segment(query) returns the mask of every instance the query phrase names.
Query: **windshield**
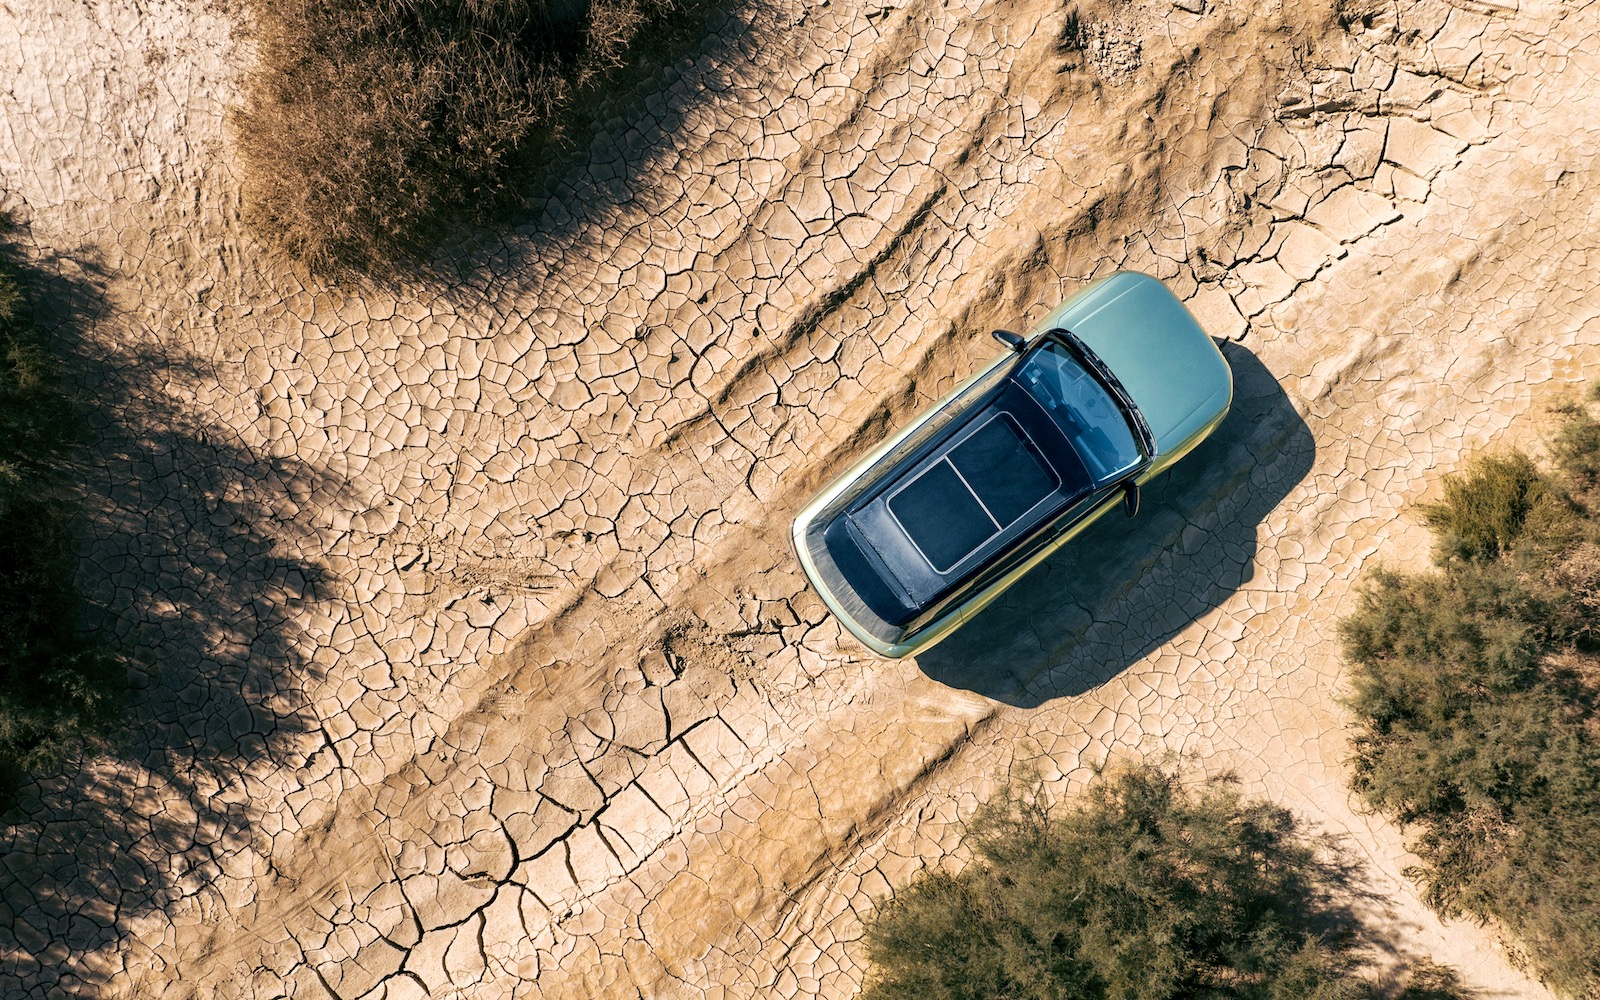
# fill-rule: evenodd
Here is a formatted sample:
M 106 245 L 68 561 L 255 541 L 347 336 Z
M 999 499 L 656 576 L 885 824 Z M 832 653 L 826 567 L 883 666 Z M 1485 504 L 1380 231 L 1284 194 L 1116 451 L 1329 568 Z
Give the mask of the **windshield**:
M 1113 479 L 1137 466 L 1143 457 L 1127 418 L 1116 400 L 1097 379 L 1087 372 L 1064 345 L 1052 340 L 1033 351 L 1016 378 L 1046 410 L 1068 438 L 1098 484 Z

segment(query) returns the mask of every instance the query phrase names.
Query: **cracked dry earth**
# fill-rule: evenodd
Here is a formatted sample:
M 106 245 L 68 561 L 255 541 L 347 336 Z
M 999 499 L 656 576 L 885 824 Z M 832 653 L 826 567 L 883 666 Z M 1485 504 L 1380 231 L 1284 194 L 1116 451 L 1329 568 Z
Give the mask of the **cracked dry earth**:
M 1173 753 L 1289 806 L 1363 860 L 1389 967 L 1425 956 L 1454 966 L 1485 996 L 1546 996 L 1509 963 L 1490 928 L 1439 922 L 1402 877 L 1404 834 L 1358 809 L 1343 785 L 1346 735 L 1335 624 L 1375 559 L 1422 566 L 1428 539 L 1406 506 L 1485 441 L 1533 441 L 1545 404 L 1600 368 L 1599 7 L 1592 3 L 1407 0 L 1330 10 L 1311 4 L 1085 3 L 1069 45 L 1060 0 L 785 0 L 725 19 L 702 49 L 611 104 L 524 225 L 442 255 L 454 277 L 395 287 L 329 286 L 271 258 L 243 231 L 227 122 L 253 57 L 237 11 L 177 0 L 0 0 L 0 178 L 34 255 L 54 274 L 39 308 L 77 347 L 79 374 L 98 402 L 80 580 L 133 662 L 134 701 L 123 752 L 25 787 L 21 818 L 4 828 L 0 974 L 7 997 L 849 996 L 862 981 L 861 916 L 922 868 L 960 863 L 961 822 L 1018 762 L 1068 795 L 1103 759 Z M 1090 278 L 1125 266 L 1160 275 L 1227 345 L 1239 392 L 1234 412 L 1212 440 L 1150 491 L 1138 521 L 1105 523 L 920 662 L 878 663 L 852 644 L 805 585 L 785 541 L 789 518 L 825 478 L 991 355 L 990 326 L 1023 327 Z

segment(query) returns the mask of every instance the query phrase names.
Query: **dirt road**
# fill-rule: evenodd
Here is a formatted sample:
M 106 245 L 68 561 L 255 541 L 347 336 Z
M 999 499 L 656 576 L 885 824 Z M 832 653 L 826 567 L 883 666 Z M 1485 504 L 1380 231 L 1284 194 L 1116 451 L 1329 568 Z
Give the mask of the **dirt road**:
M 849 996 L 861 980 L 860 915 L 922 867 L 958 863 L 961 819 L 1019 763 L 1067 794 L 1107 757 L 1176 753 L 1197 772 L 1233 771 L 1363 857 L 1394 963 L 1431 955 L 1491 995 L 1543 997 L 1477 926 L 1439 923 L 1403 879 L 1403 835 L 1355 807 L 1346 789 L 1336 625 L 1365 566 L 1424 563 L 1428 539 L 1405 508 L 1482 442 L 1535 440 L 1544 402 L 1600 369 L 1600 62 L 1595 5 L 1431 0 L 1364 5 L 1085 4 L 1065 42 L 1066 8 L 1039 1 L 784 4 L 727 20 L 699 52 L 612 105 L 551 196 L 514 232 L 481 235 L 441 253 L 438 278 L 404 287 L 329 286 L 272 259 L 242 230 L 226 121 L 252 56 L 234 13 L 196 2 L 0 3 L 0 187 L 56 281 L 41 310 L 81 351 L 80 377 L 105 414 L 85 475 L 93 513 L 81 578 L 137 661 L 127 752 L 25 789 L 24 818 L 4 829 L 0 973 L 8 996 Z M 1092 277 L 1126 266 L 1161 276 L 1227 345 L 1239 399 L 1217 436 L 1151 491 L 1137 522 L 1108 522 L 920 662 L 878 663 L 853 646 L 806 588 L 786 545 L 788 519 L 829 474 L 989 356 L 991 326 L 1023 328 Z

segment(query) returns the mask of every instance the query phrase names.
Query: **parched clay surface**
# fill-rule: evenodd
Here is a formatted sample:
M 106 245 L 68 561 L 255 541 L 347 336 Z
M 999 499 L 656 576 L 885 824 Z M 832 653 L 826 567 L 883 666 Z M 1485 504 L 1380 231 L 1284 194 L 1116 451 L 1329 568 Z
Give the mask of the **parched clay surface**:
M 1286 804 L 1364 861 L 1389 965 L 1425 956 L 1454 966 L 1485 996 L 1544 997 L 1481 927 L 1437 920 L 1404 879 L 1403 833 L 1358 809 L 1343 785 L 1346 736 L 1335 625 L 1373 562 L 1424 566 L 1428 539 L 1406 507 L 1483 442 L 1534 442 L 1546 402 L 1600 369 L 1599 8 L 1574 2 L 1204 3 L 1077 6 L 1083 31 L 1062 45 L 1066 8 L 1039 0 L 781 2 L 726 19 L 699 52 L 615 102 L 526 224 L 443 252 L 438 277 L 403 287 L 330 286 L 270 257 L 239 225 L 240 184 L 226 125 L 253 56 L 238 11 L 179 0 L 0 0 L 0 189 L 53 281 L 39 308 L 78 347 L 80 379 L 97 404 L 81 580 L 136 663 L 124 752 L 31 784 L 0 848 L 0 976 L 6 996 L 339 997 L 850 996 L 862 981 L 861 915 L 925 866 L 960 864 L 961 821 L 1019 763 L 1067 795 L 1104 759 L 1169 754 Z M 806 587 L 785 540 L 789 519 L 824 480 L 991 355 L 990 327 L 1023 328 L 1091 278 L 1125 266 L 1158 274 L 1222 338 L 1238 384 L 1235 410 L 1213 439 L 1150 491 L 1138 521 L 1105 523 L 920 662 L 879 663 L 852 644 Z

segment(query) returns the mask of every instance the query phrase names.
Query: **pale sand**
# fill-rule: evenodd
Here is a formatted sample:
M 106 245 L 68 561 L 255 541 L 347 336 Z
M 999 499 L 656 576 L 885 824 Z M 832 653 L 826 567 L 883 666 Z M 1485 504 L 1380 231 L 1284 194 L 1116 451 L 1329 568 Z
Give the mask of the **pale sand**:
M 27 789 L 26 821 L 5 831 L 0 975 L 7 995 L 274 997 L 850 996 L 861 980 L 860 915 L 926 865 L 959 864 L 960 822 L 1016 762 L 1030 762 L 1066 793 L 1107 757 L 1178 753 L 1196 773 L 1231 770 L 1364 858 L 1389 965 L 1424 956 L 1455 965 L 1484 996 L 1546 996 L 1508 963 L 1491 930 L 1437 920 L 1402 877 L 1404 836 L 1351 799 L 1336 626 L 1365 567 L 1426 565 L 1427 536 L 1406 508 L 1484 442 L 1537 442 L 1546 403 L 1600 369 L 1598 7 L 1556 3 L 1379 3 L 1347 33 L 1315 5 L 1080 8 L 1093 42 L 1081 66 L 1063 73 L 1061 5 L 1034 1 L 787 4 L 730 28 L 679 74 L 622 103 L 536 226 L 440 259 L 462 278 L 391 291 L 329 287 L 273 261 L 242 231 L 226 122 L 253 56 L 226 9 L 157 0 L 0 2 L 0 188 L 62 280 L 46 305 L 100 362 L 86 376 L 111 415 L 87 472 L 97 515 L 83 577 L 143 661 L 129 753 Z M 1122 266 L 1157 273 L 1231 346 L 1240 399 L 1218 436 L 1150 493 L 1138 522 L 1110 522 L 920 664 L 867 659 L 809 593 L 785 542 L 789 518 L 829 474 L 991 355 L 990 326 L 1024 327 L 1089 278 Z

